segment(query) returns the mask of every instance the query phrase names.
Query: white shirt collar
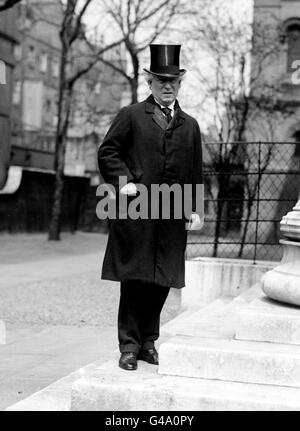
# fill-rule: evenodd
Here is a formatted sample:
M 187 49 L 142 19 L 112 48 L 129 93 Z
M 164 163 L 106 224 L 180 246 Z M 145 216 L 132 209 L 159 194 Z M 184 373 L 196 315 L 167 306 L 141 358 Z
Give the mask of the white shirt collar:
M 175 102 L 177 100 L 174 100 L 171 104 L 167 106 L 170 109 L 171 109 L 171 115 L 173 115 L 174 108 Z M 165 108 L 166 106 L 162 105 L 156 100 L 154 96 L 153 96 L 155 101 L 161 108 Z

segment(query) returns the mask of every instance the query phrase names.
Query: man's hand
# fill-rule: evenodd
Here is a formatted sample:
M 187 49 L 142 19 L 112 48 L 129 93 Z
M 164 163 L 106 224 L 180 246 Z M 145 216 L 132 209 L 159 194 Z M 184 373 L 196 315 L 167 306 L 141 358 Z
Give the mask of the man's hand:
M 128 183 L 120 189 L 120 194 L 129 195 L 136 195 L 137 193 L 137 188 L 135 184 L 131 182 Z
M 192 213 L 190 216 L 189 221 L 187 224 L 187 230 L 199 230 L 203 227 L 204 223 L 204 217 L 202 218 L 196 213 Z

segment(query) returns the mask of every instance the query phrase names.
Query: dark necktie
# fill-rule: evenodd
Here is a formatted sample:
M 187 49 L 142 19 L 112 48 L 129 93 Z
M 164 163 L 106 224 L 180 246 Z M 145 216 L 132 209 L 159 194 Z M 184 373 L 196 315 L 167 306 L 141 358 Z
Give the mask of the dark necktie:
M 161 108 L 161 109 L 166 116 L 167 120 L 167 121 L 169 124 L 172 119 L 171 113 L 171 109 L 167 107 L 163 108 Z

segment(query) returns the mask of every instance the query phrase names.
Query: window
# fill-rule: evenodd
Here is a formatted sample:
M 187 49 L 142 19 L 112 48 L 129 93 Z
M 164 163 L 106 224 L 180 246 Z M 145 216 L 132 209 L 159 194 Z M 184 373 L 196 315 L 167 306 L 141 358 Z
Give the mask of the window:
M 35 47 L 32 45 L 30 45 L 29 48 L 29 52 L 28 54 L 31 59 L 34 59 L 35 57 Z
M 52 77 L 57 78 L 59 77 L 59 59 L 56 57 L 54 57 L 52 61 Z
M 49 100 L 46 100 L 46 111 L 48 114 L 51 110 L 51 100 L 47 99 Z
M 95 85 L 95 94 L 99 95 L 100 94 L 101 86 L 101 82 L 97 82 Z
M 293 24 L 288 27 L 286 33 L 287 33 L 288 53 L 288 61 L 287 68 L 288 72 L 292 72 L 296 71 L 292 67 L 293 62 L 296 60 L 300 60 L 300 23 L 298 24 Z
M 54 127 L 56 127 L 58 123 L 58 115 L 54 115 L 52 121 L 53 128 Z
M 6 84 L 6 65 L 4 61 L 2 60 L 0 60 L 0 84 L 2 85 Z
M 22 46 L 19 44 L 15 45 L 14 46 L 14 57 L 16 61 L 20 61 L 22 58 Z
M 46 73 L 47 71 L 48 61 L 48 57 L 47 53 L 43 52 L 42 51 L 40 58 L 40 70 L 42 73 Z
M 19 4 L 18 27 L 20 31 L 28 29 L 31 27 L 34 19 L 34 14 L 33 9 L 29 5 L 23 4 L 23 1 L 22 4 Z
M 14 85 L 13 92 L 12 101 L 14 106 L 15 105 L 19 105 L 21 100 L 21 81 L 16 81 Z
M 35 67 L 35 61 L 36 57 L 35 48 L 33 45 L 30 45 L 28 49 L 28 59 L 27 57 L 28 62 L 28 66 L 32 69 L 36 68 Z

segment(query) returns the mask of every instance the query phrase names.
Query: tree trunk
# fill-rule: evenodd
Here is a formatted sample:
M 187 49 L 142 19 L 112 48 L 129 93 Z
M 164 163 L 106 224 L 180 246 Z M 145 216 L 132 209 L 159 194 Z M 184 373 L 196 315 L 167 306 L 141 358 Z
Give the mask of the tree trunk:
M 131 92 L 131 104 L 137 103 L 138 101 L 138 81 L 134 78 L 130 80 Z
M 242 256 L 244 247 L 246 239 L 247 231 L 248 231 L 249 219 L 250 219 L 253 202 L 252 200 L 248 202 L 247 209 L 247 213 L 244 225 L 242 236 L 241 243 L 238 255 L 239 258 L 243 257 Z
M 48 240 L 60 241 L 61 219 L 64 180 L 64 167 L 66 147 L 67 134 L 72 95 L 72 87 L 68 86 L 65 75 L 66 61 L 65 51 L 63 49 L 63 54 L 61 58 L 60 78 L 60 86 L 58 110 L 58 122 L 56 136 L 55 167 L 55 189 L 50 223 L 48 236 Z
M 220 180 L 222 180 L 222 176 L 219 180 L 219 189 L 217 199 L 216 226 L 215 224 L 214 240 L 213 257 L 217 257 L 218 251 L 218 243 L 221 231 L 221 222 L 223 210 L 224 203 L 223 198 L 224 198 L 224 194 L 222 186 L 222 184 Z
M 65 154 L 65 150 L 66 140 L 62 133 L 56 138 L 56 145 L 58 148 L 57 154 L 56 152 L 57 165 L 55 177 L 55 187 L 53 203 L 52 208 L 52 214 L 49 229 L 48 240 L 60 241 L 61 217 L 61 211 L 63 192 L 64 181 L 63 176 L 64 164 L 63 162 Z
M 137 53 L 130 46 L 130 54 L 132 62 L 133 72 L 133 77 L 130 82 L 131 88 L 132 97 L 131 104 L 137 103 L 138 101 L 138 96 L 139 66 L 139 61 Z

